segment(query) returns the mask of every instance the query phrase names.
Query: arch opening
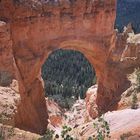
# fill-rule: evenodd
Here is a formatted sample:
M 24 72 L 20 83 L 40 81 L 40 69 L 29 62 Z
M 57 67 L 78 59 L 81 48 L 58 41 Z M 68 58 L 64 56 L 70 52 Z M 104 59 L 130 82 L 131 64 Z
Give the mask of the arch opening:
M 62 49 L 58 49 L 58 50 L 53 51 L 48 57 L 44 63 L 41 70 L 41 73 L 44 83 L 45 96 L 52 100 L 53 100 L 59 104 L 62 108 L 66 109 L 70 109 L 77 99 L 85 99 L 86 95 L 86 92 L 89 87 L 96 84 L 96 75 L 95 70 L 93 67 L 84 55 L 84 54 L 79 51 L 67 49 L 67 50 Z

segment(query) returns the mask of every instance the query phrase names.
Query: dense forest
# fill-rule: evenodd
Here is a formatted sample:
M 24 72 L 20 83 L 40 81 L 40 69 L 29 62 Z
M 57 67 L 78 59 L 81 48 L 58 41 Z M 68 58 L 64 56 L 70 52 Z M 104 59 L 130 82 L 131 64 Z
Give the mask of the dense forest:
M 73 96 L 76 98 L 80 97 L 83 98 L 85 97 L 85 93 L 88 88 L 96 82 L 95 72 L 91 65 L 90 64 L 84 56 L 84 55 L 79 52 L 71 50 L 63 50 L 61 49 L 56 51 L 51 54 L 50 55 L 44 64 L 42 68 L 42 76 L 45 82 L 45 86 L 46 96 L 49 96 L 61 94 L 64 98 Z
M 125 26 L 126 26 L 130 23 L 131 23 L 135 32 L 135 33 L 139 33 L 140 31 L 140 17 L 139 19 L 140 15 L 140 0 L 117 0 L 117 12 L 116 23 L 115 28 L 120 29 L 118 30 L 122 32 L 124 27 Z

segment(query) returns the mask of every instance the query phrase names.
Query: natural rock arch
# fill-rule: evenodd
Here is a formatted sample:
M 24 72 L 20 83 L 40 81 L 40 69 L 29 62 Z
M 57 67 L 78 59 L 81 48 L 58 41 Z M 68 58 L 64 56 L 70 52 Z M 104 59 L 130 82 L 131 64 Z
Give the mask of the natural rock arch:
M 18 107 L 18 111 L 15 117 L 15 125 L 20 128 L 41 134 L 45 132 L 48 123 L 47 120 L 48 118 L 46 105 L 44 96 L 44 92 L 41 80 L 40 70 L 49 53 L 59 48 L 72 49 L 77 50 L 82 52 L 92 65 L 94 65 L 98 79 L 98 87 L 97 102 L 99 114 L 109 110 L 113 110 L 117 108 L 117 104 L 120 99 L 121 93 L 130 85 L 126 77 L 125 68 L 128 68 L 120 62 L 121 56 L 125 47 L 125 40 L 121 47 L 115 44 L 119 44 L 116 40 L 116 34 L 114 30 L 114 25 L 116 14 L 116 0 L 103 0 L 105 1 L 98 0 L 92 1 L 94 0 L 60 1 L 47 3 L 38 1 L 35 2 L 31 0 L 27 1 L 25 0 L 21 1 L 5 0 L 1 0 L 0 5 L 0 17 L 4 22 L 0 26 L 0 41 L 1 43 L 0 48 L 2 53 L 0 61 L 4 60 L 5 64 L 0 62 L 0 70 L 7 70 L 15 73 L 16 77 L 19 82 L 19 88 L 21 97 L 21 101 Z M 118 56 L 116 60 L 116 55 Z

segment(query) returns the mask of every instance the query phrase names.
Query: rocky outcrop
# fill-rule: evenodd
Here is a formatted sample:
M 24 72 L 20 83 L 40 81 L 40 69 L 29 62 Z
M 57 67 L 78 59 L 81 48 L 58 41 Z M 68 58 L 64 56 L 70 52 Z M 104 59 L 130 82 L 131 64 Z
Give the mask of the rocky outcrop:
M 131 87 L 127 89 L 123 94 L 122 92 L 121 99 L 120 101 L 119 101 L 117 110 L 130 109 L 132 108 L 133 104 L 133 98 L 135 93 L 136 93 L 138 85 L 137 83 L 137 79 L 136 70 L 134 73 L 130 74 L 132 76 L 128 76 L 131 83 Z M 87 90 L 86 95 L 85 101 L 86 103 L 86 108 L 87 116 L 88 120 L 94 119 L 96 118 L 98 113 L 97 109 L 98 109 L 96 102 L 97 94 L 97 85 L 95 85 L 91 87 Z M 140 104 L 139 105 L 140 101 L 140 92 L 137 92 L 137 101 L 136 105 L 137 103 L 137 108 L 139 108 Z
M 121 140 L 122 138 L 130 140 L 139 140 L 140 138 L 140 121 L 140 117 L 139 112 L 140 114 L 140 109 L 135 110 L 129 109 L 126 109 L 122 110 L 105 113 L 104 115 L 104 119 L 109 123 L 109 127 L 111 131 L 110 132 L 111 140 Z M 73 135 L 78 137 L 79 139 L 80 140 L 85 139 L 89 139 L 87 138 L 95 136 L 97 135 L 97 131 L 98 130 L 94 129 L 93 123 L 97 124 L 97 119 L 93 120 L 88 123 L 78 126 L 79 127 L 73 130 Z
M 98 108 L 96 103 L 97 93 L 97 85 L 95 85 L 91 87 L 87 90 L 86 95 L 86 97 L 85 102 L 86 100 L 86 105 L 87 117 L 92 117 L 90 118 L 95 119 L 97 116 L 98 112 L 97 108 Z
M 28 131 L 21 130 L 17 128 L 14 128 L 11 126 L 0 124 L 1 139 L 12 140 L 30 140 L 37 139 L 41 139 L 41 136 L 37 134 L 33 133 L 32 133 Z
M 131 66 L 132 70 L 136 65 L 139 66 L 138 57 L 134 60 L 125 61 L 126 43 L 126 35 L 122 34 L 117 36 L 114 30 L 114 23 L 116 15 L 116 0 L 106 0 L 102 1 L 98 0 L 91 1 L 93 0 L 61 1 L 46 1 L 35 0 L 37 1 L 29 0 L 0 0 L 0 19 L 5 22 L 0 27 L 0 39 L 1 43 L 0 48 L 1 49 L 0 62 L 2 62 L 3 57 L 3 63 L 0 63 L 0 72 L 2 69 L 12 71 L 13 66 L 16 77 L 19 82 L 19 89 L 21 97 L 21 102 L 18 107 L 18 112 L 16 115 L 16 121 L 15 123 L 17 127 L 39 133 L 44 133 L 48 123 L 47 121 L 48 117 L 40 71 L 42 65 L 50 53 L 55 50 L 60 48 L 77 50 L 82 52 L 89 61 L 95 68 L 98 79 L 97 99 L 96 100 L 99 114 L 103 113 L 109 110 L 113 110 L 117 108 L 117 104 L 121 97 L 121 93 L 129 87 L 129 82 L 126 77 L 126 75 L 129 71 Z M 123 59 L 121 58 L 123 53 Z M 134 46 L 128 45 L 132 47 Z
M 64 110 L 54 101 L 47 98 L 46 99 L 46 105 L 48 110 L 49 120 L 50 122 L 50 126 L 54 127 L 58 127 L 62 125 L 62 123 L 64 120 Z

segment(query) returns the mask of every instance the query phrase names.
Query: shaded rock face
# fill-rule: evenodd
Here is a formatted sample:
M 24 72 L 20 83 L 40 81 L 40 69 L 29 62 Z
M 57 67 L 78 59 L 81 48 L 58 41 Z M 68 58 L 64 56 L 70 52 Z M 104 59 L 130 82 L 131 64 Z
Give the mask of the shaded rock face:
M 1 43 L 0 48 L 0 85 L 5 86 L 9 86 L 12 81 L 12 78 L 14 74 L 13 72 L 14 70 L 14 64 L 13 55 L 12 46 L 12 42 L 10 35 L 10 26 L 4 22 L 2 21 L 0 21 L 0 45 Z
M 52 100 L 49 100 L 47 97 L 46 99 L 46 103 L 48 111 L 49 117 L 49 119 L 50 123 L 49 123 L 51 127 L 57 127 L 61 125 L 63 124 L 61 123 L 65 120 L 63 120 L 64 118 L 63 114 L 64 112 L 62 108 L 60 108 L 60 107 L 57 103 Z
M 16 75 L 17 79 L 19 82 L 19 89 L 21 97 L 21 102 L 18 107 L 18 112 L 15 117 L 15 125 L 20 128 L 41 134 L 45 132 L 48 123 L 47 121 L 48 117 L 44 94 L 43 86 L 40 71 L 41 67 L 48 56 L 51 52 L 59 48 L 66 49 L 73 49 L 82 52 L 92 65 L 94 65 L 98 79 L 97 101 L 98 111 L 100 114 L 109 110 L 113 110 L 117 108 L 117 104 L 120 99 L 121 93 L 127 89 L 129 85 L 126 75 L 129 71 L 130 67 L 134 68 L 136 65 L 139 66 L 137 58 L 130 63 L 121 57 L 123 53 L 123 58 L 125 58 L 126 44 L 126 35 L 122 34 L 117 37 L 116 33 L 114 31 L 114 23 L 116 15 L 116 0 L 106 0 L 102 1 L 98 0 L 87 0 L 49 2 L 28 0 L 1 0 L 0 5 L 0 19 L 5 22 L 0 27 L 0 66 L 0 70 L 8 70 Z

